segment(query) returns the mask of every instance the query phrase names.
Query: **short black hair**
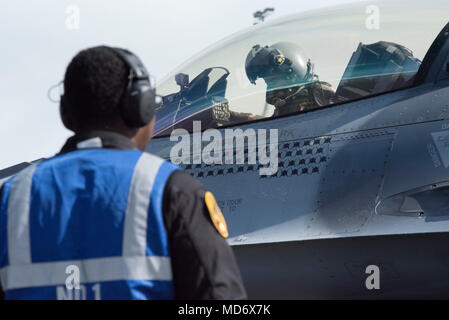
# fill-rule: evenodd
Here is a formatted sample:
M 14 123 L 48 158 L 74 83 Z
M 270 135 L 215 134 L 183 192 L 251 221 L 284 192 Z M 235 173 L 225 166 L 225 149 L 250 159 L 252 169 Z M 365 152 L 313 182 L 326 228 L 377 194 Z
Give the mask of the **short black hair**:
M 64 81 L 64 97 L 68 104 L 71 112 L 77 115 L 79 126 L 78 130 L 103 127 L 107 123 L 116 123 L 119 118 L 121 118 L 120 109 L 121 100 L 128 83 L 129 68 L 125 63 L 112 48 L 105 46 L 97 46 L 80 51 L 71 61 L 66 70 Z

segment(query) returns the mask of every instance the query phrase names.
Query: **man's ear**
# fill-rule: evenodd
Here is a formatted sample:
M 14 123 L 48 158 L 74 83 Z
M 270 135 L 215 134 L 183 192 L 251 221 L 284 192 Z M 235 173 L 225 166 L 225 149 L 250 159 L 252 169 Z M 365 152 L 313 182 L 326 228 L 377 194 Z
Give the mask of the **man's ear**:
M 136 134 L 132 139 L 137 146 L 139 150 L 144 151 L 146 148 L 152 137 L 153 133 L 156 116 L 153 116 L 153 118 L 148 124 L 143 127 L 139 128 Z

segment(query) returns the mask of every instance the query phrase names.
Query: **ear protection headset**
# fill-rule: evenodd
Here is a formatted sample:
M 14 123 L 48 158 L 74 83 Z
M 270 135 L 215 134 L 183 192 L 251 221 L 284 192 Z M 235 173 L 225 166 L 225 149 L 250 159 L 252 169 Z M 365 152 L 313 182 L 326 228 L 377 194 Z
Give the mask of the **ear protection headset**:
M 147 125 L 152 119 L 156 110 L 161 104 L 156 102 L 156 89 L 152 87 L 147 70 L 139 58 L 128 50 L 117 48 L 111 48 L 126 64 L 130 70 L 128 78 L 128 83 L 124 93 L 121 99 L 120 109 L 122 117 L 126 124 L 133 128 L 137 128 Z M 61 95 L 60 106 L 60 112 L 63 125 L 74 132 L 79 126 L 81 120 L 79 113 L 72 109 L 64 95 Z

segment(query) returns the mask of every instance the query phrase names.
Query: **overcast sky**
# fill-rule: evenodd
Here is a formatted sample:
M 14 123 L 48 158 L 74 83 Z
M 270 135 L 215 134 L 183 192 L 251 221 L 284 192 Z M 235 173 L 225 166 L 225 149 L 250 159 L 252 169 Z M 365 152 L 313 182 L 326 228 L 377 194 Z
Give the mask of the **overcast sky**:
M 275 7 L 275 12 L 267 19 L 275 19 L 289 14 L 321 7 L 359 1 L 355 0 L 225 0 L 191 0 L 187 1 L 173 0 L 154 1 L 150 0 L 131 0 L 125 1 L 103 0 L 64 1 L 60 0 L 15 0 L 2 2 L 0 33 L 2 40 L 0 86 L 0 145 L 1 149 L 0 169 L 22 162 L 54 155 L 71 134 L 60 122 L 58 104 L 50 102 L 47 96 L 48 88 L 61 80 L 68 62 L 79 50 L 91 46 L 103 44 L 128 48 L 140 56 L 152 74 L 159 79 L 190 57 L 223 38 L 252 25 L 253 21 L 252 12 L 267 7 Z

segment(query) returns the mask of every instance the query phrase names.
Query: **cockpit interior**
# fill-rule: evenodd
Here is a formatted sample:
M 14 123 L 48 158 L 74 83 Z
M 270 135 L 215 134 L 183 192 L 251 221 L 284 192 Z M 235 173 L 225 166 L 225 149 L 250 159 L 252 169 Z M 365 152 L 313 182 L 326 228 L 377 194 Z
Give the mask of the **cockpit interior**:
M 367 98 L 413 86 L 415 77 L 430 46 L 447 22 L 447 16 L 434 17 L 432 21 L 426 21 L 425 27 L 413 33 L 409 32 L 411 26 L 416 24 L 415 12 L 403 7 L 400 15 L 382 17 L 380 29 L 370 28 L 365 24 L 366 16 L 358 5 L 351 5 L 331 11 L 326 15 L 314 17 L 313 13 L 296 15 L 250 28 L 226 39 L 199 54 L 170 74 L 158 84 L 157 91 L 163 98 L 162 106 L 156 114 L 155 136 L 167 136 L 175 129 L 181 128 L 191 132 L 193 128 L 193 121 L 201 121 L 201 129 L 217 128 L 285 115 L 300 113 Z M 255 62 L 260 76 L 256 77 L 248 71 L 248 59 L 257 55 L 259 51 L 266 55 L 268 63 Z M 289 81 L 270 82 L 267 75 L 274 76 L 279 71 L 285 72 L 281 76 Z M 317 97 L 324 87 L 331 96 Z M 280 97 L 275 104 L 270 100 L 272 96 Z M 281 108 L 285 108 L 289 105 L 288 112 L 280 112 Z M 304 72 L 294 70 L 295 63 Z M 293 44 L 289 48 L 285 43 Z M 397 6 L 397 2 L 390 5 Z

